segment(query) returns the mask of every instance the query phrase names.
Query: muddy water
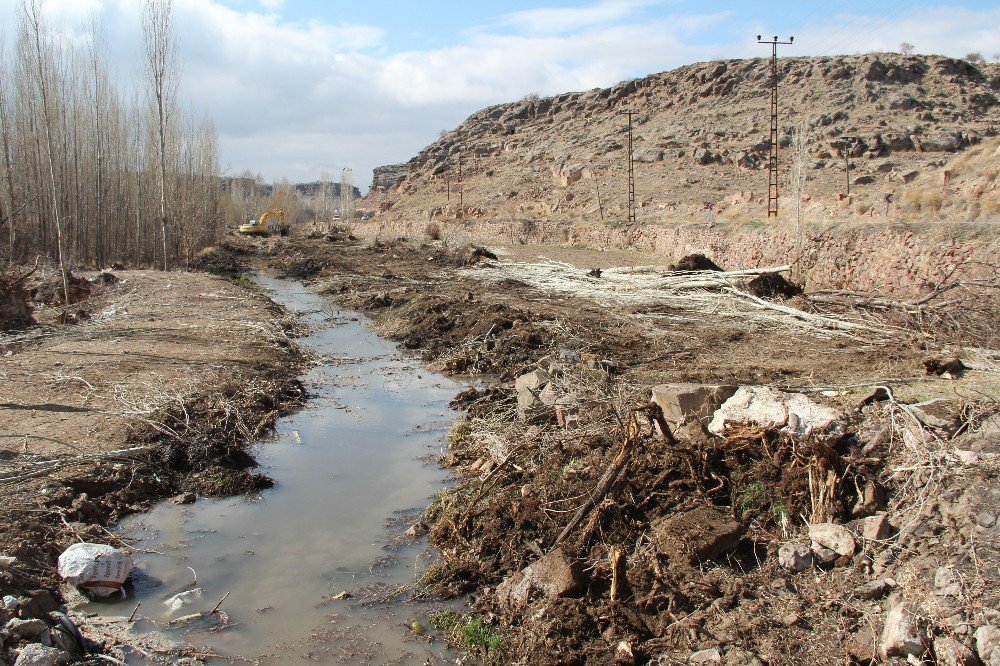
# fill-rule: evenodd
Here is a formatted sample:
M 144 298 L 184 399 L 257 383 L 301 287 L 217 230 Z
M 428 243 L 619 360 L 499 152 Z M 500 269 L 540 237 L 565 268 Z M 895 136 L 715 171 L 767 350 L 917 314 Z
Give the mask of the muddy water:
M 379 339 L 361 315 L 339 311 L 297 282 L 260 276 L 259 281 L 280 302 L 310 325 L 311 334 L 299 341 L 324 359 L 305 378 L 311 397 L 305 409 L 280 421 L 276 439 L 259 445 L 257 459 L 278 484 L 259 496 L 217 500 L 201 499 L 188 507 L 166 503 L 123 527 L 139 548 L 153 551 L 140 555 L 135 597 L 143 603 L 139 613 L 161 624 L 174 617 L 209 609 L 228 592 L 224 605 L 232 626 L 221 632 L 179 633 L 175 637 L 223 654 L 260 657 L 267 663 L 331 662 L 420 664 L 442 658 L 443 645 L 414 636 L 408 627 L 416 617 L 426 623 L 432 608 L 406 602 L 408 593 L 388 604 L 369 602 L 390 596 L 399 585 L 411 583 L 430 555 L 425 543 L 412 544 L 401 535 L 412 518 L 446 482 L 446 473 L 425 458 L 439 452 L 454 416 L 446 404 L 463 386 L 423 370 L 415 360 L 401 355 L 392 343 Z M 172 613 L 163 602 L 192 580 L 192 568 L 205 595 Z M 136 603 L 132 599 L 96 608 L 103 614 L 127 614 Z M 349 600 L 330 599 L 344 590 L 354 593 Z

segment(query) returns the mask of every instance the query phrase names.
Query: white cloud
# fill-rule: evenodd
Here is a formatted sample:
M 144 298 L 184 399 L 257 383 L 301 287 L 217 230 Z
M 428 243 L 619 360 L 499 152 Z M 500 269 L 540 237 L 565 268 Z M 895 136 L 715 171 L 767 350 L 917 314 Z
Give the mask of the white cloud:
M 531 34 L 561 34 L 585 28 L 605 25 L 631 16 L 639 9 L 658 4 L 662 4 L 663 0 L 602 0 L 583 7 L 557 8 L 541 8 L 512 12 L 498 18 L 497 25 L 507 25 Z
M 666 15 L 664 0 L 596 0 L 575 8 L 540 8 L 506 14 L 491 22 L 468 28 L 448 47 L 398 52 L 380 25 L 286 20 L 280 14 L 282 0 L 175 0 L 175 18 L 183 65 L 181 92 L 186 107 L 212 116 L 219 131 L 224 165 L 232 172 L 259 171 L 269 178 L 315 179 L 321 171 L 353 166 L 355 182 L 363 187 L 373 166 L 408 159 L 438 134 L 484 105 L 521 98 L 529 93 L 549 94 L 615 84 L 619 80 L 706 59 L 765 55 L 751 39 L 736 41 L 730 35 L 757 34 L 757 26 L 738 25 L 726 11 Z M 911 10 L 881 19 L 846 15 L 814 25 L 795 26 L 796 44 L 787 55 L 864 50 L 894 50 L 902 40 L 915 44 L 918 51 L 959 55 L 978 50 L 990 58 L 1000 43 L 1000 7 L 983 10 L 943 7 Z M 103 21 L 109 57 L 128 87 L 139 88 L 141 41 L 139 0 L 45 0 L 54 23 L 82 22 L 96 12 Z M 17 0 L 0 0 L 0 26 L 12 26 Z

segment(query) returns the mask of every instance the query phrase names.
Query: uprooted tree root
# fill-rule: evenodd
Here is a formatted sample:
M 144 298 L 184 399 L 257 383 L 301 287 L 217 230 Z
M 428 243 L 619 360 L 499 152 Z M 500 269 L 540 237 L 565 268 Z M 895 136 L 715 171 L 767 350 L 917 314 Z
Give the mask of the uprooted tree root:
M 422 583 L 433 593 L 450 595 L 481 591 L 473 610 L 499 617 L 513 654 L 526 655 L 528 664 L 555 658 L 565 664 L 614 657 L 614 649 L 601 636 L 612 635 L 628 641 L 636 656 L 649 658 L 666 651 L 699 649 L 691 632 L 718 621 L 743 600 L 753 598 L 763 582 L 774 576 L 774 554 L 793 524 L 821 512 L 827 520 L 843 519 L 856 499 L 856 489 L 878 474 L 860 458 L 858 440 L 844 436 L 799 440 L 778 431 L 751 427 L 733 427 L 724 438 L 709 437 L 697 424 L 678 429 L 675 443 L 661 435 L 636 387 L 625 387 L 592 371 L 575 368 L 559 377 L 563 387 L 573 387 L 581 419 L 570 427 L 526 426 L 516 422 L 512 397 L 494 391 L 471 403 L 468 416 L 453 429 L 448 463 L 462 472 L 462 480 L 452 489 L 442 492 L 427 512 L 431 540 L 444 554 L 423 576 Z M 658 552 L 649 529 L 658 518 L 682 513 L 699 506 L 716 506 L 749 527 L 739 549 L 717 562 L 688 562 L 682 553 Z M 588 573 L 583 598 L 550 600 L 538 614 L 526 617 L 520 608 L 505 607 L 492 593 L 493 587 L 558 545 Z M 628 570 L 617 584 L 611 549 L 623 551 Z M 831 492 L 823 492 L 828 477 L 835 479 Z

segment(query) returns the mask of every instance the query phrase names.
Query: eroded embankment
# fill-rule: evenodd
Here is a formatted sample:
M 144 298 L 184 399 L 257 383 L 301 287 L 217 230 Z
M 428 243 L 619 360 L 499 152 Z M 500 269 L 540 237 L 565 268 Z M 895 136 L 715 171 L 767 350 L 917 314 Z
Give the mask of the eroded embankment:
M 460 221 L 365 223 L 353 231 L 360 237 L 389 239 L 401 236 L 413 239 L 427 238 L 430 227 L 434 236 L 455 242 L 495 243 L 499 240 L 530 246 L 526 250 L 535 251 L 539 245 L 632 251 L 650 256 L 650 261 L 672 264 L 693 253 L 705 254 L 727 269 L 732 270 L 793 264 L 797 280 L 809 290 L 844 290 L 890 294 L 903 298 L 919 296 L 932 286 L 946 283 L 995 279 L 997 270 L 995 258 L 1000 251 L 996 225 L 984 222 L 950 223 L 904 223 L 878 219 L 804 223 L 801 233 L 787 221 L 762 226 L 724 220 L 611 228 L 603 225 L 572 222 L 492 222 Z
M 996 358 L 984 356 L 957 380 L 928 375 L 923 361 L 948 339 L 948 329 L 926 336 L 909 315 L 885 318 L 885 335 L 820 336 L 773 320 L 713 316 L 675 304 L 665 311 L 597 303 L 507 277 L 485 282 L 453 270 L 484 257 L 460 248 L 397 242 L 362 248 L 300 240 L 271 244 L 272 263 L 295 270 L 304 267 L 318 289 L 373 315 L 383 333 L 420 352 L 438 370 L 495 375 L 495 384 L 456 397 L 469 413 L 453 430 L 446 462 L 459 473 L 459 482 L 427 510 L 432 542 L 443 554 L 421 579 L 428 592 L 473 594 L 473 613 L 436 617 L 437 629 L 490 661 L 534 663 L 684 663 L 697 652 L 700 660 L 733 663 L 868 663 L 880 649 L 894 655 L 974 648 L 973 632 L 998 620 L 989 610 L 998 600 L 997 496 L 977 490 L 997 485 Z M 838 414 L 829 428 L 800 428 L 787 414 L 769 424 L 736 423 L 711 433 L 694 417 L 650 404 L 650 386 L 671 382 L 766 386 L 788 401 L 796 392 Z M 919 638 L 904 645 L 883 629 L 902 617 L 918 628 Z M 808 310 L 809 300 L 784 303 Z

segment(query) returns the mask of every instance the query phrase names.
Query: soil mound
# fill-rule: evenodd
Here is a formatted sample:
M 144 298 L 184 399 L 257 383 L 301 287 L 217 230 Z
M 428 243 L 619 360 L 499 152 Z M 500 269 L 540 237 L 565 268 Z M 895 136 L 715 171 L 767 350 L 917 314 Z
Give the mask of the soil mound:
M 30 273 L 21 274 L 11 271 L 0 271 L 0 331 L 14 330 L 27 327 L 34 323 L 29 302 L 29 294 L 23 283 Z
M 66 305 L 62 279 L 60 273 L 56 272 L 34 285 L 30 291 L 31 301 L 40 304 L 58 306 Z M 89 280 L 68 272 L 67 279 L 69 290 L 69 304 L 77 303 L 85 300 L 90 297 L 92 285 Z
M 751 293 L 761 298 L 780 298 L 785 299 L 800 295 L 803 293 L 802 287 L 789 281 L 778 273 L 764 273 L 750 281 L 747 285 L 747 290 Z
M 225 246 L 213 246 L 204 249 L 197 254 L 191 265 L 194 269 L 226 277 L 235 277 L 248 271 L 249 267 L 247 262 L 229 247 Z
M 722 271 L 724 270 L 703 254 L 695 253 L 686 256 L 670 267 L 670 270 L 679 272 L 684 271 Z

